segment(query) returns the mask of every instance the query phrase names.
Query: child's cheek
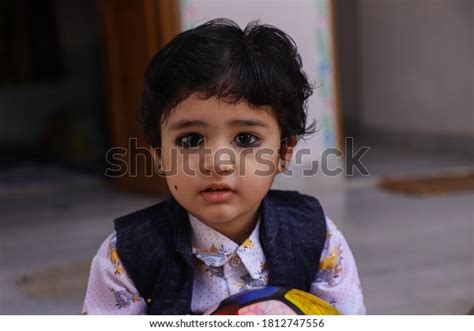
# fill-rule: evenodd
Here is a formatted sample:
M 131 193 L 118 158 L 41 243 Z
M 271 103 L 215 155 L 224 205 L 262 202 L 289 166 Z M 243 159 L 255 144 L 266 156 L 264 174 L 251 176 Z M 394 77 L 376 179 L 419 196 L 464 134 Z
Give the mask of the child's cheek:
M 267 148 L 258 151 L 258 152 L 252 155 L 252 159 L 248 159 L 249 169 L 251 166 L 252 170 L 252 175 L 259 177 L 272 177 L 276 172 L 278 161 L 278 157 L 276 151 L 272 149 Z
M 164 166 L 166 170 L 166 179 L 168 186 L 170 190 L 173 195 L 180 195 L 184 193 L 189 192 L 193 184 L 191 171 L 186 170 L 186 166 L 189 170 L 189 162 L 185 162 L 185 157 L 180 153 L 175 150 L 174 152 L 167 150 L 167 155 L 163 159 Z

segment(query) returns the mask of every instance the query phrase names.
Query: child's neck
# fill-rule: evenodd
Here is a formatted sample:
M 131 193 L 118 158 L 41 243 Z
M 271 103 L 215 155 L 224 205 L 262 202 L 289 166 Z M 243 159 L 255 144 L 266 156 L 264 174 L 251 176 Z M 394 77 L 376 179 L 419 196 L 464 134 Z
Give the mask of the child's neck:
M 254 208 L 253 208 L 247 212 L 228 222 L 222 223 L 214 223 L 210 224 L 207 222 L 203 222 L 206 224 L 227 237 L 233 241 L 240 245 L 249 237 L 256 225 L 258 218 L 259 209 L 260 203 Z

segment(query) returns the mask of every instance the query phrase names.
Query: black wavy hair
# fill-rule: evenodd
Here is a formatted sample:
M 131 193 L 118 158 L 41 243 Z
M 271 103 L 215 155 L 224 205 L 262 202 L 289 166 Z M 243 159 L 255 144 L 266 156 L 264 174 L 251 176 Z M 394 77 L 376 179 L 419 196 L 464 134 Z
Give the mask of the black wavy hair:
M 152 59 L 148 65 L 145 75 L 145 85 L 141 108 L 141 123 L 148 142 L 160 153 L 161 141 L 161 123 L 166 121 L 172 109 L 192 94 L 197 93 L 204 98 L 215 97 L 230 102 L 237 103 L 243 100 L 252 107 L 270 106 L 275 115 L 281 130 L 281 141 L 280 152 L 283 152 L 291 137 L 296 135 L 298 139 L 315 132 L 316 120 L 307 129 L 306 124 L 307 111 L 306 106 L 308 97 L 313 93 L 313 88 L 302 69 L 302 62 L 294 40 L 284 32 L 272 25 L 260 24 L 258 20 L 250 22 L 243 31 L 233 20 L 222 18 L 211 20 L 196 27 L 178 34 L 161 49 Z

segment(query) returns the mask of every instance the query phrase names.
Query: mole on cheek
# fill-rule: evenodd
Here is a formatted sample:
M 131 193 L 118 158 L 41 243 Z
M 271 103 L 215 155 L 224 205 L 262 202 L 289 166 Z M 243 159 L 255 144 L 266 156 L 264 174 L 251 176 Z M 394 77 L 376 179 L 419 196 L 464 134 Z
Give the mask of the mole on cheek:
M 174 186 L 175 188 L 176 191 L 178 189 L 176 185 Z

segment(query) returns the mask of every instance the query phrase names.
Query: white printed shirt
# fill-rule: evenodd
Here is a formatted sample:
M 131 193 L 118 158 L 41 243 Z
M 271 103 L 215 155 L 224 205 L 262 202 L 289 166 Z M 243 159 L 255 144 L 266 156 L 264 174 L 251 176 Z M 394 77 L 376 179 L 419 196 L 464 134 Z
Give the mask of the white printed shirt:
M 205 313 L 217 306 L 219 302 L 231 295 L 243 290 L 265 286 L 268 281 L 268 271 L 264 254 L 259 239 L 260 218 L 247 240 L 240 245 L 203 223 L 192 215 L 188 213 L 192 231 L 192 245 L 195 272 L 191 306 L 192 313 Z M 146 314 L 146 303 L 137 290 L 121 262 L 116 249 L 116 235 L 114 231 L 105 240 L 92 260 L 90 275 L 82 312 L 84 314 Z M 332 220 L 326 217 L 327 233 L 325 245 L 320 258 L 319 271 L 311 286 L 310 292 L 334 306 L 341 314 L 366 314 L 362 290 L 355 261 L 353 256 L 345 239 Z

